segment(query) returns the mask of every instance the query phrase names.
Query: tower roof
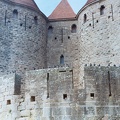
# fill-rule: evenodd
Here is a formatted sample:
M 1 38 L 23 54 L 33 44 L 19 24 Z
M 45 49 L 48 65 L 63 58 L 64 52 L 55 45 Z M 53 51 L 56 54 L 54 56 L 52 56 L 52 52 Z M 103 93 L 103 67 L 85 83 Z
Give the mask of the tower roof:
M 38 8 L 35 2 L 33 1 L 35 0 L 9 0 L 11 1 L 15 3 L 16 3 L 28 6 L 38 10 Z
M 62 0 L 52 13 L 48 18 L 51 19 L 62 19 L 71 18 L 75 18 L 76 15 L 70 5 L 67 0 Z

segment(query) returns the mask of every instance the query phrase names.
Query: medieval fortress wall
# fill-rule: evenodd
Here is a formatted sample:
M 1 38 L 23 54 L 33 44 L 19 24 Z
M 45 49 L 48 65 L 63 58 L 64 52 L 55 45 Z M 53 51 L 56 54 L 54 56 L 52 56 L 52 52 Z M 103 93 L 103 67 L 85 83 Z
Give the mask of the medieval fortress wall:
M 120 68 L 112 65 L 116 64 L 119 67 L 119 54 L 120 22 L 120 0 L 103 0 L 84 7 L 78 14 L 78 19 L 66 21 L 53 21 L 47 22 L 46 18 L 39 12 L 26 6 L 18 5 L 14 5 L 13 2 L 0 0 L 0 46 L 0 59 L 0 68 L 1 72 L 0 81 L 0 119 L 3 120 L 120 120 L 120 114 L 119 88 L 120 80 Z M 24 78 L 21 84 L 26 83 L 20 88 L 18 88 L 18 82 L 20 77 Z M 100 7 L 104 5 L 104 14 L 100 16 Z M 20 90 L 24 92 L 24 94 L 20 94 Z
M 0 77 L 1 82 L 0 87 L 1 91 L 0 102 L 0 116 L 1 120 L 43 120 L 66 119 L 70 119 L 68 118 L 74 119 L 74 116 L 71 115 L 71 106 L 73 106 L 72 100 L 74 99 L 73 94 L 73 87 L 72 69 L 67 67 L 65 68 L 61 67 L 61 68 L 46 69 L 30 71 L 26 72 L 25 78 L 25 96 L 19 95 L 15 95 L 14 93 L 15 87 L 14 89 L 15 84 L 16 74 L 4 75 Z
M 0 87 L 1 91 L 0 102 L 0 116 L 1 120 L 87 120 L 85 119 L 92 120 L 120 120 L 120 106 L 119 108 L 120 103 L 119 99 L 120 95 L 119 91 L 120 77 L 120 67 L 108 67 L 86 66 L 84 70 L 85 74 L 84 78 L 85 82 L 85 89 L 80 89 L 76 91 L 74 88 L 72 68 L 66 67 L 53 68 L 30 71 L 26 72 L 25 87 L 25 96 L 19 95 L 14 95 L 14 90 L 16 74 L 4 75 L 0 77 L 1 81 Z

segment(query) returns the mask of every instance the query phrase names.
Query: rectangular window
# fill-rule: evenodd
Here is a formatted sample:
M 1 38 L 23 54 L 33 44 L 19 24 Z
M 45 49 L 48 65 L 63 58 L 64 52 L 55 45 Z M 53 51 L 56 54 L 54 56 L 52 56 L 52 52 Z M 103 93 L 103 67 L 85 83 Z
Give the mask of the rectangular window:
M 11 104 L 11 100 L 7 100 L 7 105 L 10 105 Z
M 67 99 L 67 94 L 63 94 L 63 99 Z
M 31 96 L 31 102 L 34 102 L 35 100 L 35 96 Z
M 94 93 L 90 93 L 90 97 L 93 98 L 94 98 Z

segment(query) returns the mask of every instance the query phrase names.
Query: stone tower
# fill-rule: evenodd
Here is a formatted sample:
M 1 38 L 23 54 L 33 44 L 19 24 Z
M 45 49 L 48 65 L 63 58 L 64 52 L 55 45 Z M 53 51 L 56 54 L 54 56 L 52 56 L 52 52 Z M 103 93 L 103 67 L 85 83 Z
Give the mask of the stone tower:
M 87 120 L 120 120 L 120 97 L 119 93 L 120 87 L 120 59 L 119 61 L 120 53 L 120 44 L 119 40 L 120 36 L 119 32 L 120 30 L 120 0 L 88 0 L 84 6 L 80 10 L 76 15 L 67 0 L 62 0 L 48 18 L 40 11 L 34 1 L 35 0 L 0 0 L 0 77 L 0 119 L 3 120 Z
M 5 0 L 1 0 L 0 3 L 0 16 L 1 20 L 0 21 L 0 25 L 2 29 L 0 29 L 0 45 L 1 45 L 0 49 L 1 53 L 0 56 L 1 60 L 0 65 L 0 72 L 3 73 L 14 73 L 21 74 L 25 72 L 23 71 L 30 70 L 39 69 L 45 67 L 46 67 L 46 24 L 47 18 L 43 15 L 42 11 L 41 13 L 33 0 Z

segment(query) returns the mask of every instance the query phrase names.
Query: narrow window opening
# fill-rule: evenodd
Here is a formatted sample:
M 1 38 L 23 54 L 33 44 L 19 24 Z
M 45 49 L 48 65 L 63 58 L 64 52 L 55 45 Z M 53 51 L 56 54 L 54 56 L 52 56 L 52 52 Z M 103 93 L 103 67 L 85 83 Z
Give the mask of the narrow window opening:
M 88 25 L 91 26 L 91 23 Z
M 88 15 L 84 14 L 84 24 L 87 20 L 87 16 Z
M 113 5 L 111 3 L 111 7 L 112 17 L 112 21 L 114 21 L 114 17 L 113 10 Z
M 21 24 L 20 22 L 20 26 L 23 26 L 22 22 Z
M 47 73 L 47 98 L 49 98 L 49 73 Z
M 94 93 L 90 93 L 90 97 L 93 98 L 94 98 Z
M 34 21 L 37 26 L 38 22 L 38 17 L 36 16 L 35 15 L 34 20 Z
M 97 19 L 96 23 L 100 22 L 98 21 Z
M 61 39 L 62 44 L 63 42 L 63 37 L 64 31 L 62 27 L 61 32 L 62 38 Z
M 76 33 L 77 29 L 77 27 L 74 23 L 71 27 L 71 31 L 72 33 Z
M 25 16 L 25 30 L 26 32 L 26 28 L 27 20 L 27 16 Z
M 7 100 L 7 105 L 10 105 L 11 104 L 11 100 Z
M 5 12 L 5 25 L 6 27 L 7 15 L 7 9 Z
M 63 98 L 64 100 L 67 99 L 67 94 L 63 94 Z
M 29 29 L 33 28 L 31 27 L 33 26 L 29 26 Z
M 49 93 L 47 93 L 47 98 L 49 98 Z
M 60 57 L 60 64 L 63 65 L 64 63 L 64 56 L 62 54 Z
M 35 100 L 35 96 L 31 96 L 31 102 L 34 102 Z
M 61 72 L 66 72 L 66 70 L 60 70 L 62 71 L 58 71 Z
M 49 79 L 49 73 L 47 73 L 47 82 Z
M 55 40 L 57 40 L 57 37 L 55 37 Z
M 24 70 L 27 70 L 27 68 L 24 68 Z
M 100 8 L 100 15 L 103 15 L 104 13 L 105 6 L 103 4 Z
M 14 9 L 13 12 L 13 18 L 18 18 L 18 13 L 17 9 Z
M 112 96 L 111 89 L 111 82 L 110 75 L 110 71 L 108 71 L 108 76 L 109 88 L 109 97 Z
M 68 36 L 68 39 L 70 39 L 70 36 Z
M 92 13 L 92 15 L 93 27 L 94 29 L 94 13 Z
M 48 27 L 48 32 L 49 34 L 53 33 L 53 27 L 51 26 Z

